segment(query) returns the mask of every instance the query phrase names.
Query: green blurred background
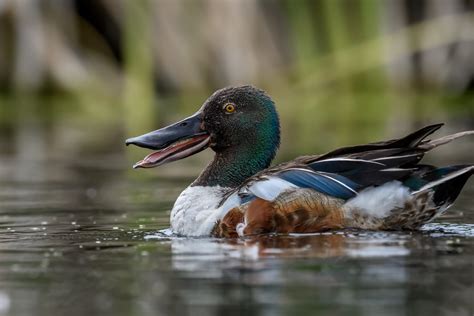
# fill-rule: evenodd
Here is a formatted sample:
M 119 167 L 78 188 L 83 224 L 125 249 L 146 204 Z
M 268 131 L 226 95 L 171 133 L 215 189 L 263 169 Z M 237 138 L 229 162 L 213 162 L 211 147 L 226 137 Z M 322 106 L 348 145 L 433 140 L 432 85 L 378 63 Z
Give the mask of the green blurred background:
M 249 83 L 265 89 L 275 100 L 281 116 L 283 130 L 282 149 L 277 159 L 284 160 L 298 155 L 323 151 L 340 146 L 398 136 L 422 125 L 437 122 L 449 123 L 444 133 L 472 128 L 474 124 L 474 1 L 468 0 L 241 0 L 61 0 L 0 0 L 0 153 L 18 161 L 44 160 L 49 161 L 81 160 L 89 155 L 99 156 L 91 163 L 122 170 L 144 155 L 143 149 L 125 149 L 123 139 L 157 128 L 193 113 L 214 90 L 230 85 Z M 211 153 L 205 153 L 177 165 L 184 166 L 209 159 Z

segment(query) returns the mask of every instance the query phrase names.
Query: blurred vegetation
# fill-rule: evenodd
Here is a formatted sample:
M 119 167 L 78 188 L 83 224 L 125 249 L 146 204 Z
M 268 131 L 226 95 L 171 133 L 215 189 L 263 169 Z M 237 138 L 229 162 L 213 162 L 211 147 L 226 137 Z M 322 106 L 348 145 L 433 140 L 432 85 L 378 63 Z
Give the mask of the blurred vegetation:
M 123 153 L 123 139 L 161 126 L 196 111 L 210 93 L 223 86 L 248 83 L 264 88 L 274 97 L 281 115 L 283 131 L 283 149 L 279 159 L 287 159 L 296 155 L 326 150 L 351 143 L 379 140 L 384 137 L 397 135 L 424 124 L 447 120 L 454 129 L 473 128 L 474 119 L 474 1 L 456 0 L 403 1 L 399 0 L 277 0 L 272 1 L 168 0 L 62 0 L 0 0 L 0 151 L 28 157 L 76 157 L 84 153 Z M 142 156 L 144 151 L 133 149 L 133 159 Z

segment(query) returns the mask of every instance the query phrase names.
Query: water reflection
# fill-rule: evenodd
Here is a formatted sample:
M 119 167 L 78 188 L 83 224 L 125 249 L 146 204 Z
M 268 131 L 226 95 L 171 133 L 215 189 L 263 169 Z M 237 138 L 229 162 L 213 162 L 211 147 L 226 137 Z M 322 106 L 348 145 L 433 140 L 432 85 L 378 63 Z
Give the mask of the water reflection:
M 206 306 L 220 306 L 225 309 L 231 292 L 237 289 L 253 289 L 246 294 L 251 296 L 250 306 L 272 305 L 273 311 L 303 312 L 332 310 L 358 315 L 394 315 L 420 313 L 427 310 L 436 314 L 449 312 L 453 309 L 446 297 L 456 295 L 457 310 L 462 314 L 470 309 L 466 294 L 472 281 L 472 273 L 467 270 L 472 269 L 473 241 L 469 236 L 474 232 L 474 225 L 455 224 L 461 229 L 455 234 L 453 224 L 437 224 L 426 227 L 423 232 L 413 233 L 349 231 L 323 234 L 266 236 L 243 239 L 222 240 L 207 238 L 182 238 L 169 235 L 169 231 L 146 234 L 144 239 L 157 245 L 169 247 L 171 260 L 169 268 L 194 290 L 197 283 L 202 285 L 201 292 L 186 291 L 181 297 L 181 304 L 202 304 Z M 248 299 L 239 292 L 239 298 L 239 302 Z M 450 293 L 445 292 L 444 282 L 450 287 Z M 227 287 L 215 289 L 216 284 L 223 284 Z M 433 299 L 438 300 L 436 306 L 431 303 Z M 434 287 L 438 288 L 436 292 L 430 291 Z
M 259 236 L 249 237 L 242 239 L 223 239 L 166 237 L 167 231 L 144 236 L 147 241 L 155 240 L 170 243 L 173 257 L 177 269 L 192 270 L 200 265 L 204 266 L 209 262 L 230 258 L 234 258 L 249 261 L 254 261 L 264 258 L 327 258 L 344 256 L 351 257 L 372 257 L 401 256 L 409 254 L 409 249 L 405 247 L 407 236 L 396 233 L 391 234 L 376 232 L 338 232 L 311 234 L 300 234 Z M 191 258 L 190 265 L 186 264 L 187 258 Z
M 145 235 L 143 239 L 170 245 L 175 269 L 190 271 L 204 267 L 210 262 L 232 258 L 248 261 L 256 261 L 267 258 L 330 258 L 334 257 L 371 258 L 402 256 L 408 256 L 411 251 L 423 246 L 437 250 L 455 249 L 461 238 L 474 237 L 474 224 L 431 223 L 424 226 L 420 232 L 378 232 L 351 230 L 309 234 L 267 235 L 234 239 L 192 238 L 174 236 L 169 228 L 161 231 Z M 432 238 L 449 238 L 445 244 L 434 242 Z

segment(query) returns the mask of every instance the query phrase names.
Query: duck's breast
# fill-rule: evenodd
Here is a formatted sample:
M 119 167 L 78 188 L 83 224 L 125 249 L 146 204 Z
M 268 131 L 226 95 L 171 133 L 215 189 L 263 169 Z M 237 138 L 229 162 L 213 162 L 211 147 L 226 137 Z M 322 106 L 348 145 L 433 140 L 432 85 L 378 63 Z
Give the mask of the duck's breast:
M 217 186 L 188 186 L 180 195 L 175 202 L 171 212 L 170 221 L 171 227 L 174 232 L 180 235 L 191 236 L 205 236 L 210 234 L 215 224 L 220 218 L 219 206 L 225 194 L 230 189 Z

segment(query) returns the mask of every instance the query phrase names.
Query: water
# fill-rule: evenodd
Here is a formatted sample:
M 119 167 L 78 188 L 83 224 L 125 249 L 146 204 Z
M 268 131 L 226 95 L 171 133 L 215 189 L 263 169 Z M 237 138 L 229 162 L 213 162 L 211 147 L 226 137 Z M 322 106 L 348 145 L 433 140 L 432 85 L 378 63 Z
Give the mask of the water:
M 178 173 L 170 169 L 132 171 L 122 155 L 84 156 L 79 159 L 40 159 L 3 155 L 0 164 L 0 315 L 239 315 L 295 315 L 306 314 L 355 315 L 472 315 L 474 308 L 474 209 L 474 181 L 470 181 L 456 204 L 447 215 L 426 226 L 419 232 L 382 232 L 342 231 L 318 234 L 263 237 L 233 240 L 175 237 L 168 231 L 169 211 L 177 195 L 192 179 L 196 166 Z M 184 162 L 167 168 L 188 168 Z M 136 176 L 151 173 L 152 177 Z

